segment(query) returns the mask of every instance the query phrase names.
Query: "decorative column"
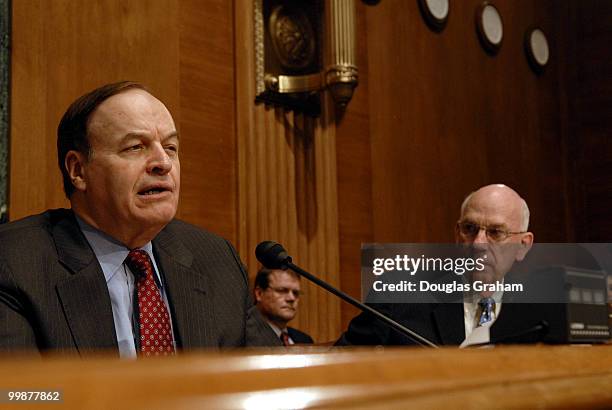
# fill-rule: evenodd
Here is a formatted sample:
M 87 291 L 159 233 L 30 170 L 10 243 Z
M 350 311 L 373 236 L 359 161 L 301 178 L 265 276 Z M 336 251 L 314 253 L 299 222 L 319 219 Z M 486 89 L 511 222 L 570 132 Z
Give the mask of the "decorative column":
M 326 53 L 325 82 L 337 104 L 342 107 L 346 106 L 352 97 L 354 88 L 358 85 L 358 74 L 356 54 L 356 16 L 354 0 L 327 0 L 326 5 L 327 36 Z

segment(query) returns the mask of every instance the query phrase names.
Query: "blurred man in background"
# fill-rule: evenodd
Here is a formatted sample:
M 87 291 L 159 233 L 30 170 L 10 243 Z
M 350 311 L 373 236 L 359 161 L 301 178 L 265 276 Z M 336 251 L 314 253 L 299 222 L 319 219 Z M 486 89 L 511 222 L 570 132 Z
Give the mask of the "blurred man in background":
M 296 316 L 301 292 L 299 276 L 293 272 L 282 270 L 273 270 L 262 268 L 256 275 L 254 290 L 254 296 L 257 307 L 268 323 L 285 346 L 296 344 L 312 344 L 313 340 L 309 335 L 286 325 Z

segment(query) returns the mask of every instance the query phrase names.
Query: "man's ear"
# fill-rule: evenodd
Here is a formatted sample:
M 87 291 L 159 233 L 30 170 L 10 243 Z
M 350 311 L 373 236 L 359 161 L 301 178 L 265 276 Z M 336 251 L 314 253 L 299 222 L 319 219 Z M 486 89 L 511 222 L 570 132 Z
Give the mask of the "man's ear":
M 85 155 L 77 151 L 71 150 L 66 154 L 64 166 L 68 173 L 71 180 L 72 184 L 76 190 L 81 191 L 85 191 L 86 187 L 85 168 L 86 159 Z
M 529 232 L 528 232 L 524 234 L 523 235 L 521 239 L 521 247 L 518 253 L 517 254 L 516 260 L 518 261 L 522 261 L 525 257 L 533 245 L 534 237 L 533 233 Z
M 254 293 L 255 302 L 256 304 L 260 302 L 262 298 L 263 292 L 263 291 L 260 287 L 256 287 L 255 286 L 253 294 Z

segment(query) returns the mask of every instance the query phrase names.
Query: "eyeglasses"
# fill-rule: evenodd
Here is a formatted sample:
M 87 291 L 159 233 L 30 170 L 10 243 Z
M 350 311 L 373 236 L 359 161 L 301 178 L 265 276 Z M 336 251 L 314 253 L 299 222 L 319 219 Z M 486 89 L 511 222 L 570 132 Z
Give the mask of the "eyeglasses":
M 494 242 L 499 242 L 507 239 L 509 235 L 523 234 L 527 231 L 516 232 L 508 231 L 504 229 L 497 227 L 493 227 L 485 226 L 477 224 L 470 222 L 458 222 L 457 225 L 459 232 L 465 239 L 472 240 L 478 236 L 480 230 L 484 230 L 488 239 Z
M 280 295 L 284 296 L 289 294 L 291 292 L 296 299 L 300 297 L 303 293 L 299 290 L 295 289 L 291 289 L 282 287 L 268 287 L 268 289 L 269 289 Z

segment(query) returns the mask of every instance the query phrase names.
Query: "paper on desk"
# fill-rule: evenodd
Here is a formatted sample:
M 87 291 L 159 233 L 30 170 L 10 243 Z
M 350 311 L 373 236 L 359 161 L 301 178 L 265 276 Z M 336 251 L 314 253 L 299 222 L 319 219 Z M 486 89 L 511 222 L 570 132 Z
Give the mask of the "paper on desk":
M 475 328 L 467 338 L 461 343 L 460 348 L 467 347 L 471 345 L 479 345 L 486 344 L 490 342 L 490 326 L 484 325 Z

